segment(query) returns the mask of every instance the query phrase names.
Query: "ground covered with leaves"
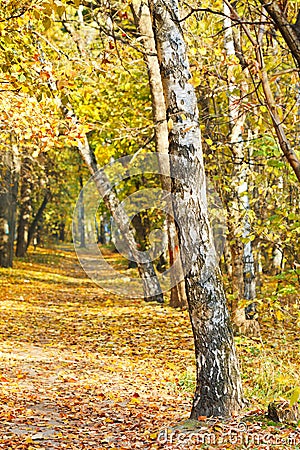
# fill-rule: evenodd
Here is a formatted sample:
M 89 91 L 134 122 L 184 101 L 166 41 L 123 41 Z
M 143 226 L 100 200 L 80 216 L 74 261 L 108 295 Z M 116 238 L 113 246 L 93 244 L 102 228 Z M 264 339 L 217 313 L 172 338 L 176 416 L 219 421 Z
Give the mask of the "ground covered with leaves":
M 293 321 L 274 325 L 267 317 L 262 323 L 262 339 L 249 339 L 240 337 L 236 339 L 241 362 L 245 391 L 250 403 L 244 415 L 228 421 L 213 421 L 204 418 L 198 423 L 188 421 L 194 385 L 194 356 L 192 336 L 187 312 L 174 310 L 166 305 L 147 304 L 141 300 L 117 297 L 103 290 L 85 276 L 70 245 L 63 248 L 49 250 L 39 249 L 22 260 L 17 260 L 13 269 L 1 269 L 0 316 L 1 325 L 0 380 L 1 389 L 0 434 L 0 449 L 75 449 L 157 449 L 230 448 L 234 449 L 253 448 L 300 449 L 300 430 L 297 423 L 287 425 L 270 422 L 265 415 L 268 401 L 281 396 L 300 384 L 298 370 L 300 360 L 298 330 Z M 110 258 L 118 265 L 118 254 L 111 254 Z

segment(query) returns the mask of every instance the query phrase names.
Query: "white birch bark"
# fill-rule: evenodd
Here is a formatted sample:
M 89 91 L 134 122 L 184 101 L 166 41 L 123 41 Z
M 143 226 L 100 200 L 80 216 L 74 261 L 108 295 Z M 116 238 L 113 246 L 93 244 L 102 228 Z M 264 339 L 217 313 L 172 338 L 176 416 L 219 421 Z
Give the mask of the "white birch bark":
M 239 369 L 227 307 L 219 269 L 216 262 L 216 254 L 208 216 L 206 196 L 206 186 L 199 123 L 199 116 L 195 92 L 190 80 L 191 76 L 182 31 L 179 20 L 178 4 L 176 0 L 152 0 L 150 1 L 166 104 L 168 122 L 174 124 L 169 133 L 170 153 L 175 156 L 184 157 L 192 169 L 187 174 L 185 164 L 177 168 L 171 161 L 172 192 L 182 198 L 183 208 L 174 203 L 174 208 L 179 229 L 179 237 L 183 268 L 189 268 L 185 277 L 190 316 L 194 335 L 197 372 L 197 384 L 190 418 L 196 419 L 200 416 L 228 416 L 240 410 L 243 404 L 243 397 Z
M 168 156 L 169 148 L 168 131 L 165 102 L 159 64 L 156 47 L 148 1 L 142 0 L 135 0 L 132 4 L 135 20 L 143 41 L 143 46 L 145 51 L 144 56 L 148 71 L 149 82 L 152 100 L 153 119 L 155 126 L 155 136 L 156 152 Z M 172 272 L 170 305 L 174 307 L 185 307 L 187 303 L 185 289 L 183 272 L 181 264 L 178 264 L 176 272 Z M 170 265 L 174 265 L 176 250 L 179 248 L 176 227 L 174 220 L 170 215 L 167 215 L 168 248 L 169 252 Z M 165 175 L 171 172 L 167 158 L 161 158 L 160 163 L 161 173 L 166 174 L 161 177 L 162 187 L 165 191 L 171 192 L 171 183 L 170 178 Z M 177 250 L 177 257 L 180 263 L 180 256 Z M 172 211 L 172 205 L 169 206 L 169 211 Z
M 247 171 L 244 163 L 245 155 L 245 149 L 243 139 L 243 131 L 246 117 L 244 111 L 240 108 L 241 100 L 241 96 L 235 94 L 237 87 L 234 76 L 231 69 L 230 60 L 235 54 L 234 38 L 232 28 L 232 22 L 230 18 L 230 10 L 227 4 L 224 2 L 224 12 L 225 16 L 224 23 L 224 45 L 229 64 L 228 71 L 228 92 L 229 118 L 231 130 L 230 137 L 231 147 L 237 162 L 235 166 L 234 182 L 236 191 L 237 201 L 231 211 L 237 211 L 238 217 L 233 217 L 234 223 L 239 224 L 242 217 L 242 236 L 245 240 L 249 238 L 251 231 L 248 213 L 250 209 L 248 190 Z M 238 242 L 235 244 L 236 249 L 233 253 L 233 257 L 238 259 L 234 265 L 237 273 L 232 276 L 242 279 L 237 281 L 237 287 L 240 291 L 238 294 L 248 300 L 253 300 L 256 296 L 256 289 L 254 259 L 251 240 L 243 244 Z M 246 81 L 240 83 L 241 95 L 245 95 L 248 89 Z M 234 240 L 238 240 L 239 236 L 235 236 Z M 242 253 L 238 250 L 242 246 Z M 248 70 L 245 67 L 244 72 Z

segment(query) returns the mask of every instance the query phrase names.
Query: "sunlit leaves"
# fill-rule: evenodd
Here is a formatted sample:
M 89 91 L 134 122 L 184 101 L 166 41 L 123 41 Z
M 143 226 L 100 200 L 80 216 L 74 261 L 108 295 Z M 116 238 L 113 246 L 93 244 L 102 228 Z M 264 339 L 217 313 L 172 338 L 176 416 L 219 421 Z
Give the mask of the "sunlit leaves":
M 0 269 L 0 276 L 5 278 L 2 283 L 1 322 L 0 400 L 2 407 L 0 415 L 3 432 L 0 439 L 0 445 L 29 448 L 38 446 L 59 449 L 64 446 L 71 450 L 77 450 L 79 446 L 98 448 L 156 448 L 158 434 L 166 428 L 170 434 L 175 426 L 180 427 L 173 436 L 173 445 L 180 430 L 184 430 L 184 436 L 194 430 L 195 423 L 183 419 L 188 418 L 195 380 L 194 353 L 188 315 L 187 311 L 178 311 L 166 306 L 147 304 L 142 300 L 119 298 L 108 294 L 88 280 L 76 262 L 76 258 L 70 245 L 64 243 L 64 249 L 50 250 L 39 248 L 37 252 L 30 253 L 25 260 L 16 262 L 15 269 Z M 267 402 L 281 396 L 297 403 L 299 396 L 299 358 L 297 332 L 293 319 L 286 323 L 284 332 L 273 325 L 270 318 L 262 327 L 262 336 L 255 340 L 239 336 L 236 340 L 242 366 L 245 392 L 251 403 L 244 416 L 222 422 L 202 417 L 200 426 L 217 438 L 232 437 L 226 448 L 236 450 L 236 432 L 241 423 L 246 424 L 249 437 L 248 448 L 257 449 L 255 435 L 267 440 L 272 435 L 282 438 L 298 432 L 296 428 L 283 424 L 268 424 L 266 417 Z M 121 256 L 107 250 L 106 256 L 118 264 Z M 200 448 L 189 443 L 187 449 Z

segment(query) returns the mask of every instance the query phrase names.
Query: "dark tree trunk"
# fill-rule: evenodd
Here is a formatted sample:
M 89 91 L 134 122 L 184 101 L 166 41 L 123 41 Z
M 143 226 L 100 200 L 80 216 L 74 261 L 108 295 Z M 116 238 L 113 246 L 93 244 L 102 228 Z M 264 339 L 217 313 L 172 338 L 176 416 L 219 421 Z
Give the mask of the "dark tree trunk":
M 61 221 L 59 225 L 59 240 L 63 242 L 65 241 L 65 222 Z
M 106 244 L 105 227 L 105 225 L 104 218 L 100 220 L 100 233 L 99 238 L 100 236 L 99 242 L 102 244 Z
M 45 209 L 51 197 L 51 193 L 48 189 L 45 194 L 44 198 L 34 218 L 29 227 L 28 232 L 28 237 L 26 249 L 27 250 L 33 238 L 33 237 L 37 230 L 38 225 L 41 219 Z
M 179 270 L 174 274 L 174 278 L 171 282 L 173 287 L 171 291 L 170 305 L 174 308 L 187 309 L 187 298 L 184 279 L 183 276 L 183 269 L 181 263 Z M 168 247 L 170 263 L 171 268 L 175 262 L 179 257 L 181 261 L 179 241 L 178 233 L 176 227 L 174 219 L 171 219 L 168 224 Z M 179 277 L 177 280 L 175 277 Z
M 78 221 L 79 228 L 80 242 L 80 247 L 84 248 L 86 246 L 85 243 L 85 224 L 84 203 L 83 181 L 82 175 L 80 175 L 79 178 L 80 188 L 81 190 L 79 195 L 78 204 L 78 216 L 79 214 Z
M 151 4 L 165 96 L 170 129 L 169 137 L 170 143 L 170 153 L 176 157 L 185 157 L 181 165 L 171 160 L 172 192 L 183 201 L 173 204 L 179 229 L 179 239 L 183 265 L 187 273 L 185 278 L 189 309 L 195 344 L 197 375 L 197 384 L 190 418 L 196 419 L 200 416 L 228 416 L 239 411 L 243 405 L 243 396 L 239 368 L 228 311 L 219 269 L 216 262 L 216 253 L 208 217 L 206 194 L 206 185 L 202 154 L 197 101 L 194 89 L 189 81 L 191 77 L 183 35 L 179 20 L 178 4 L 176 0 L 151 0 Z
M 101 243 L 101 238 L 99 226 L 96 215 L 95 217 L 95 223 L 96 233 L 97 239 L 97 243 Z
M 140 247 L 140 250 L 144 252 L 147 247 L 147 236 L 149 235 L 150 229 L 149 224 L 149 220 L 147 214 L 147 212 L 143 213 L 144 212 L 139 212 L 133 217 L 132 222 L 133 225 L 136 232 L 135 235 L 136 240 Z
M 283 37 L 298 65 L 300 68 L 300 37 L 299 20 L 299 16 L 295 20 L 296 24 L 291 24 L 289 23 L 285 14 L 280 7 L 279 2 L 275 1 L 271 1 L 260 0 L 262 5 L 273 20 L 276 26 L 279 30 Z
M 0 166 L 0 267 L 12 267 L 13 263 L 13 251 L 15 231 L 16 211 L 18 187 L 19 172 L 19 166 L 17 152 L 16 148 L 13 147 L 12 151 L 7 151 Z

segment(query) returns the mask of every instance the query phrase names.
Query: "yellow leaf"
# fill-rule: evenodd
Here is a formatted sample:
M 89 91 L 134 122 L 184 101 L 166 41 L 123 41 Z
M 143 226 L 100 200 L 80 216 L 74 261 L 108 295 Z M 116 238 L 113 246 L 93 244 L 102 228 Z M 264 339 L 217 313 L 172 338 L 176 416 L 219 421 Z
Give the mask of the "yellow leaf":
M 278 321 L 280 321 L 284 319 L 284 315 L 283 314 L 280 310 L 276 310 L 275 313 L 275 315 Z
M 300 397 L 300 386 L 297 386 L 293 391 L 293 392 L 290 398 L 290 404 L 291 408 L 295 403 L 297 403 Z
M 19 64 L 16 64 L 12 65 L 12 70 L 15 72 L 17 72 L 21 70 L 21 66 Z
M 285 384 L 290 382 L 291 381 L 290 378 L 284 375 L 281 374 L 276 377 L 276 382 L 280 384 Z
M 130 403 L 138 404 L 142 402 L 141 401 L 139 398 L 132 397 L 134 398 L 131 398 Z
M 167 127 L 168 125 L 168 129 L 170 132 L 173 128 L 174 123 L 172 119 L 171 118 L 168 120 Z
M 113 420 L 109 418 L 106 418 L 104 421 L 107 423 L 113 423 Z

